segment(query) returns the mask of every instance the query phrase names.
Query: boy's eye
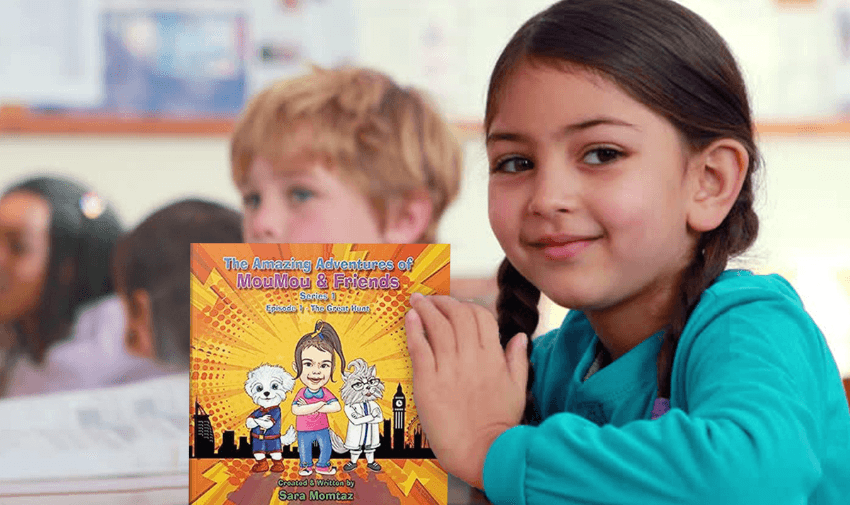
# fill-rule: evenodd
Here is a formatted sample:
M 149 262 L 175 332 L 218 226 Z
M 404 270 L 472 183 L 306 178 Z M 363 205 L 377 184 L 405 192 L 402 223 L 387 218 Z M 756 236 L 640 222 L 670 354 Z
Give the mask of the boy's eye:
M 591 165 L 599 165 L 608 163 L 622 157 L 623 153 L 621 151 L 611 148 L 596 148 L 586 153 L 583 158 L 584 162 Z
M 534 169 L 534 163 L 530 160 L 526 158 L 514 156 L 498 162 L 491 172 L 516 173 Z
M 254 209 L 258 207 L 260 203 L 260 195 L 254 192 L 250 192 L 252 193 L 247 193 L 243 195 L 242 203 L 244 207 Z
M 297 187 L 291 189 L 289 195 L 292 202 L 297 203 L 302 203 L 306 201 L 315 196 L 315 193 L 311 190 L 304 188 Z

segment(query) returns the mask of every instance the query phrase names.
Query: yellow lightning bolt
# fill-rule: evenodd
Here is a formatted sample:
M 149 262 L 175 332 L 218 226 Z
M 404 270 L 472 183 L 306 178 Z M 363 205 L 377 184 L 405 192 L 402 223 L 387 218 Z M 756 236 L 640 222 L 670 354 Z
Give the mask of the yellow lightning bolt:
M 411 489 L 417 480 L 419 480 L 423 486 L 431 479 L 424 477 L 418 466 L 408 461 L 404 464 L 403 470 L 408 476 L 406 480 L 402 483 L 398 483 L 399 487 L 406 496 L 408 496 Z

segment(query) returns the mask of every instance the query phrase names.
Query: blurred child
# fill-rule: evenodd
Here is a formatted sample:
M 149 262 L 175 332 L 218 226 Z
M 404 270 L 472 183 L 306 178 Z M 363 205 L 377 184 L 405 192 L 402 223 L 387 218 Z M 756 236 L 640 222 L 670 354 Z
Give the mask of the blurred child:
M 156 362 L 164 368 L 177 372 L 189 370 L 190 317 L 190 243 L 239 243 L 241 238 L 241 217 L 238 212 L 215 203 L 201 200 L 189 199 L 173 203 L 153 213 L 122 239 L 116 247 L 114 273 L 116 288 L 126 312 L 126 345 L 134 355 Z
M 850 416 L 835 363 L 824 338 L 791 285 L 783 277 L 727 269 L 727 260 L 745 251 L 755 241 L 759 223 L 754 207 L 754 175 L 761 164 L 744 80 L 724 41 L 703 19 L 670 0 L 564 0 L 526 21 L 503 50 L 491 77 L 484 123 L 489 161 L 489 220 L 506 256 L 500 275 L 499 323 L 480 307 L 445 297 L 412 296 L 406 326 L 413 369 L 415 402 L 427 438 L 442 467 L 483 490 L 494 504 L 845 504 L 850 494 Z M 560 327 L 528 343 L 537 322 L 536 300 L 541 293 L 570 310 Z M 474 394 L 446 394 L 459 388 Z
M 306 75 L 273 84 L 251 99 L 236 126 L 231 145 L 232 176 L 243 198 L 244 236 L 245 242 L 316 243 L 400 243 L 433 242 L 440 217 L 458 193 L 462 159 L 459 145 L 439 113 L 417 90 L 400 87 L 384 74 L 368 69 L 344 68 L 330 70 L 316 69 Z
M 64 373 L 62 364 L 47 355 L 58 343 L 67 339 L 67 344 L 88 339 L 95 333 L 120 333 L 122 322 L 114 299 L 108 296 L 112 291 L 109 269 L 112 248 L 122 231 L 114 210 L 92 190 L 77 182 L 57 177 L 35 177 L 8 188 L 0 199 L 0 325 L 6 325 L 6 344 L 0 348 L 0 396 L 74 388 L 74 381 Z M 89 365 L 98 366 L 87 361 L 73 363 L 73 367 L 85 373 Z

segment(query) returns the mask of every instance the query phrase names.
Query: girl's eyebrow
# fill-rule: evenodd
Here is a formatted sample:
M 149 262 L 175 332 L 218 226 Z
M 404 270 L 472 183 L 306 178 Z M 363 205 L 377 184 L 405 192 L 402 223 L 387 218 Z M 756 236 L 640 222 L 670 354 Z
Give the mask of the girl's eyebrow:
M 609 125 L 627 127 L 640 131 L 639 127 L 635 125 L 619 119 L 605 116 L 598 117 L 567 125 L 560 129 L 558 135 L 559 137 L 568 135 L 572 133 L 602 125 Z M 493 142 L 501 141 L 522 142 L 528 143 L 532 140 L 527 136 L 521 133 L 496 131 L 488 134 L 486 140 L 487 145 Z

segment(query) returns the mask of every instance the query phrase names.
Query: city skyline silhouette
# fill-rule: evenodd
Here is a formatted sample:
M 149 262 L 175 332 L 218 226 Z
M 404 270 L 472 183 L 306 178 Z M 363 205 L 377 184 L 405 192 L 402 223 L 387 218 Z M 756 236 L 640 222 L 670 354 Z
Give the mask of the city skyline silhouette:
M 406 397 L 403 392 L 401 384 L 398 384 L 397 390 L 392 400 L 392 420 L 385 418 L 382 424 L 382 430 L 379 447 L 375 451 L 375 457 L 381 459 L 435 459 L 433 452 L 429 447 L 418 423 L 413 427 L 412 444 L 407 444 L 408 427 L 405 426 L 406 412 Z M 222 431 L 221 443 L 216 451 L 214 429 L 207 413 L 196 398 L 194 419 L 195 428 L 193 444 L 189 446 L 190 458 L 197 459 L 241 458 L 254 459 L 251 441 L 249 440 L 250 430 L 244 428 L 247 434 L 239 437 L 237 444 L 235 429 Z M 282 445 L 282 459 L 299 459 L 299 448 L 294 444 Z M 313 457 L 317 458 L 319 454 L 318 444 L 314 443 L 312 449 Z M 342 457 L 349 452 L 347 450 L 343 453 L 336 453 Z M 336 433 L 342 437 L 345 435 Z

